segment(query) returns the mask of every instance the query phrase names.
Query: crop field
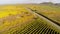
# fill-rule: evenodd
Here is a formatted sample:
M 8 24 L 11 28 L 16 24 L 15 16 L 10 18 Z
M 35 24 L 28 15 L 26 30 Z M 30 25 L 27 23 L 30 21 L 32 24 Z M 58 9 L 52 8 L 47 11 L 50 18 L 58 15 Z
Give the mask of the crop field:
M 59 26 L 56 24 L 48 20 L 42 16 L 38 14 L 37 13 L 40 13 L 52 19 L 52 20 L 57 21 L 60 24 L 60 20 L 59 19 L 60 17 L 59 17 L 60 12 L 59 12 L 59 7 L 58 8 L 52 6 L 52 7 L 49 6 L 41 6 L 41 5 L 4 5 L 4 6 L 0 6 L 0 34 L 60 34 L 60 26 Z M 37 13 L 35 13 L 36 11 Z M 52 7 L 53 7 L 53 8 Z M 55 10 L 56 9 L 56 10 Z
M 33 10 L 32 11 L 42 14 L 55 21 L 59 23 L 60 25 L 60 15 L 59 17 L 60 13 L 60 7 L 56 6 L 49 5 L 51 6 L 47 5 L 31 5 L 27 7 Z

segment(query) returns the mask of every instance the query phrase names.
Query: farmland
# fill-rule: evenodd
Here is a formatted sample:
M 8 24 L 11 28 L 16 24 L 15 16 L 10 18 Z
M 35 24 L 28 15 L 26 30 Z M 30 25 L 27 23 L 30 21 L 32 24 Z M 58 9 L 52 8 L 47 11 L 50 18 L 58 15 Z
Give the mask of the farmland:
M 44 6 L 40 5 L 3 5 L 5 6 L 0 6 L 0 34 L 60 34 L 60 26 L 59 26 L 56 24 L 50 21 L 43 17 L 38 14 L 35 13 L 35 11 L 38 13 L 40 13 L 50 18 L 55 21 L 57 21 L 60 25 L 60 19 L 59 21 L 60 16 L 59 18 L 60 11 L 59 13 L 60 9 L 59 11 L 60 8 L 59 7 L 57 8 L 53 6 L 46 6 L 42 5 Z M 33 10 L 30 10 L 31 8 Z M 28 9 L 29 7 L 30 9 Z
M 32 5 L 34 6 L 30 5 L 31 6 L 27 7 L 38 13 L 42 14 L 55 21 L 59 23 L 60 25 L 60 18 L 59 20 L 60 16 L 59 17 L 60 14 L 60 7 L 56 6 L 49 5 L 51 6 L 47 5 Z

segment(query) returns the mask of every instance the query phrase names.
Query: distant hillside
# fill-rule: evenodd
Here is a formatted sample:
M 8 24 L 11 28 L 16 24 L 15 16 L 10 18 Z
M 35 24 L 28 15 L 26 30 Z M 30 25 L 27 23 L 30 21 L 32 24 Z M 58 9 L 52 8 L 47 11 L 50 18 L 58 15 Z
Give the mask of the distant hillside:
M 55 5 L 60 6 L 60 3 L 56 3 Z
M 39 3 L 42 5 L 49 5 L 60 6 L 60 3 L 56 3 L 48 2 Z
M 51 2 L 42 2 L 44 3 L 39 3 L 42 4 L 54 4 Z

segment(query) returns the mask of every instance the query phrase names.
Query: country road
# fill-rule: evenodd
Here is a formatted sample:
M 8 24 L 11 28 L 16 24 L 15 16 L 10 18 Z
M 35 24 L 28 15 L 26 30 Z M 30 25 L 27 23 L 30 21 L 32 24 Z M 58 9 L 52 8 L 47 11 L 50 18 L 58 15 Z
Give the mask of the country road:
M 54 29 L 54 27 L 57 28 L 60 32 L 60 26 L 59 26 L 56 24 L 52 22 L 44 17 L 40 15 L 35 12 L 34 12 L 28 8 L 26 7 L 27 10 L 29 10 L 29 12 L 34 13 L 32 14 L 36 15 L 41 18 L 47 21 L 48 23 L 46 24 L 51 24 L 51 27 L 52 25 Z

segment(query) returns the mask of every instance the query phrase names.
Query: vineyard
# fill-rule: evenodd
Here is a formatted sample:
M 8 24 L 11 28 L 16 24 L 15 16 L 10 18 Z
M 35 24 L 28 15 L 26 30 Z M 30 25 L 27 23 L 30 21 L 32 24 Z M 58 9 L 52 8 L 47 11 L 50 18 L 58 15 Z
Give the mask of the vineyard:
M 55 6 L 44 6 L 44 5 L 4 5 L 4 6 L 0 6 L 0 34 L 60 34 L 60 19 L 59 18 L 60 18 L 59 14 L 60 15 L 60 12 L 59 12 L 60 10 L 59 9 L 60 9 L 60 7 L 57 8 Z M 44 16 L 48 17 L 48 18 L 45 18 Z M 41 16 L 40 14 L 42 14 Z M 51 20 L 48 20 L 51 19 Z M 56 23 L 53 23 L 56 22 Z M 50 18 L 48 19 L 48 18 Z M 53 21 L 55 21 L 53 22 Z M 43 16 L 44 15 L 44 16 Z

